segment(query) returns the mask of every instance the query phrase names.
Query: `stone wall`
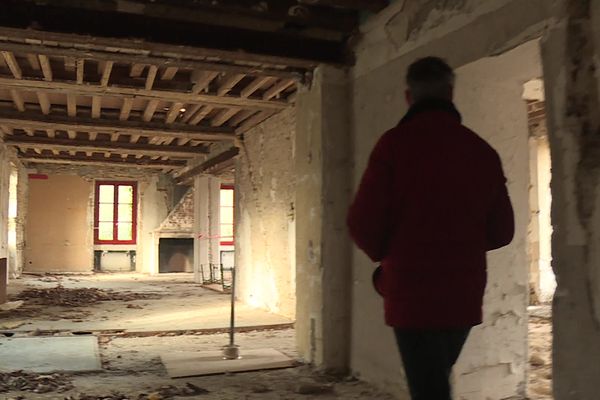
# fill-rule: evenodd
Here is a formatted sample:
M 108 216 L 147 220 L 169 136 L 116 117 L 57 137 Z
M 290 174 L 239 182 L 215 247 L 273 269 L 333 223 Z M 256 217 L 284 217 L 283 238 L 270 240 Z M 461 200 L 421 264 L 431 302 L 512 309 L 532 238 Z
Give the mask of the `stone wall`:
M 295 108 L 281 112 L 245 134 L 239 156 L 236 161 L 235 192 L 236 199 L 235 220 L 236 265 L 238 269 L 238 297 L 250 305 L 292 318 L 295 316 L 296 298 L 295 275 L 295 210 L 296 182 L 294 174 Z

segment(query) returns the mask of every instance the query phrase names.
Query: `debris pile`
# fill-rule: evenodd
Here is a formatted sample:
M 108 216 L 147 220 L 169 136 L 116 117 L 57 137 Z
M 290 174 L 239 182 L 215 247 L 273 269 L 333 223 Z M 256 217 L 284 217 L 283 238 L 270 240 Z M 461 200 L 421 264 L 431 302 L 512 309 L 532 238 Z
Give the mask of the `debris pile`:
M 94 288 L 66 288 L 59 284 L 56 288 L 33 288 L 27 289 L 18 294 L 15 298 L 32 304 L 50 306 L 78 307 L 82 307 L 91 305 L 106 301 L 129 301 L 145 299 L 158 299 L 163 297 L 156 293 L 117 292 L 110 290 L 106 290 Z
M 164 386 L 152 393 L 143 393 L 136 396 L 127 395 L 119 392 L 114 392 L 109 395 L 101 395 L 103 396 L 81 394 L 67 397 L 64 400 L 168 400 L 177 397 L 197 396 L 209 393 L 209 391 L 190 383 L 186 383 L 186 387 L 179 388 L 172 385 Z
M 29 373 L 21 371 L 6 373 L 0 373 L 0 393 L 6 393 L 12 391 L 18 391 L 38 393 L 48 393 L 53 392 L 64 393 L 74 388 L 70 378 L 62 374 L 55 373 L 53 374 L 43 374 Z

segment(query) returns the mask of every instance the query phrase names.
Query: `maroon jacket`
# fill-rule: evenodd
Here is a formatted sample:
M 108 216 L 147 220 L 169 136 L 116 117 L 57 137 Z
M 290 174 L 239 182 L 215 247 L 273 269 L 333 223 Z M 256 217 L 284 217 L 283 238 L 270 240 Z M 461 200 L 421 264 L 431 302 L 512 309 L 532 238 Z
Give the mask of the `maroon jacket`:
M 495 150 L 480 137 L 462 125 L 460 115 L 451 103 L 439 100 L 429 100 L 413 106 L 397 127 L 384 134 L 375 147 L 348 217 L 348 225 L 354 241 L 374 262 L 381 262 L 382 268 L 375 278 L 376 289 L 384 296 L 386 323 L 393 327 L 418 329 L 453 328 L 473 326 L 482 323 L 482 302 L 487 279 L 486 264 L 486 251 L 502 247 L 510 243 L 514 234 L 514 217 L 499 156 Z

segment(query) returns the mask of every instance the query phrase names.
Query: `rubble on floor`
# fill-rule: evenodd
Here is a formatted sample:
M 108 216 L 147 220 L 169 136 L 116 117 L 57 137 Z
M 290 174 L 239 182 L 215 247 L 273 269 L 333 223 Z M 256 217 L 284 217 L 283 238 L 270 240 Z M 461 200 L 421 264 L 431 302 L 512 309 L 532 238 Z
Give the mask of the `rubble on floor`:
M 153 293 L 118 292 L 109 290 L 94 288 L 66 288 L 60 284 L 52 288 L 30 288 L 26 289 L 17 295 L 15 299 L 22 300 L 29 304 L 51 306 L 74 307 L 83 307 L 99 303 L 105 301 L 129 301 L 151 299 L 161 299 L 161 294 Z
M 553 400 L 552 387 L 552 329 L 551 310 L 549 306 L 543 308 L 538 307 L 534 310 L 530 310 L 531 315 L 529 326 L 530 365 L 528 391 L 529 399 L 534 400 Z
M 13 391 L 40 393 L 48 393 L 52 392 L 59 393 L 63 393 L 73 389 L 72 379 L 66 375 L 57 373 L 51 374 L 42 374 L 30 373 L 21 371 L 6 373 L 0 373 L 0 393 L 7 393 Z
M 113 392 L 108 395 L 93 395 L 81 394 L 65 397 L 65 400 L 169 400 L 175 398 L 188 397 L 201 395 L 209 393 L 209 391 L 188 382 L 184 387 L 179 387 L 172 385 L 166 385 L 151 393 L 142 393 L 132 396 L 117 392 Z

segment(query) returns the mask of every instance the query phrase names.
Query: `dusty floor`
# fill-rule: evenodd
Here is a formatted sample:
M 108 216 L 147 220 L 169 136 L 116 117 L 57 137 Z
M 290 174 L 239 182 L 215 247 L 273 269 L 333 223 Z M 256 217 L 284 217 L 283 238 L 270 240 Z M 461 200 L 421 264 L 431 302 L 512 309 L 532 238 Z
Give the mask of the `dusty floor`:
M 535 307 L 530 313 L 529 335 L 530 365 L 528 391 L 529 398 L 532 400 L 553 400 L 552 391 L 552 331 L 551 312 L 549 306 Z
M 14 296 L 26 289 L 55 288 L 59 285 L 69 289 L 95 287 L 102 296 L 118 294 L 119 300 L 103 301 L 81 307 L 36 306 L 35 301 L 26 302 L 22 307 L 7 314 L 0 313 L 0 330 L 14 337 L 44 335 L 69 335 L 73 332 L 95 332 L 98 338 L 103 371 L 96 373 L 31 376 L 26 377 L 0 375 L 0 399 L 137 400 L 150 400 L 194 398 L 212 400 L 249 399 L 370 399 L 393 400 L 392 396 L 380 392 L 366 384 L 350 378 L 335 378 L 316 374 L 304 365 L 290 369 L 175 380 L 169 378 L 160 359 L 161 354 L 182 350 L 191 351 L 218 350 L 228 341 L 225 334 L 207 334 L 198 328 L 227 325 L 228 296 L 200 288 L 184 275 L 152 277 L 137 275 L 106 275 L 67 277 L 27 277 L 11 285 L 10 294 Z M 529 400 L 551 400 L 551 320 L 548 306 L 531 309 L 530 332 L 530 359 Z M 294 330 L 277 328 L 237 334 L 239 346 L 243 349 L 274 348 L 296 359 Z M 248 325 L 290 322 L 281 317 L 240 307 Z M 5 329 L 8 324 L 12 326 L 10 332 Z M 107 330 L 117 331 L 112 333 L 100 333 Z
M 13 299 L 25 290 L 50 289 L 60 287 L 67 289 L 96 288 L 99 294 L 110 293 L 120 295 L 124 299 L 113 301 L 104 301 L 80 307 L 73 307 L 73 300 L 69 300 L 68 306 L 62 307 L 38 304 L 40 299 L 26 298 L 24 306 L 9 313 L 0 311 L 0 330 L 10 330 L 15 332 L 44 331 L 61 332 L 84 331 L 124 331 L 129 332 L 211 330 L 229 326 L 229 315 L 230 299 L 229 295 L 206 289 L 193 282 L 191 274 L 168 274 L 153 276 L 138 274 L 97 274 L 93 275 L 61 276 L 37 276 L 27 275 L 20 279 L 11 281 L 8 289 L 9 297 Z M 289 324 L 293 321 L 281 316 L 251 308 L 240 303 L 237 307 L 237 325 L 243 327 Z
M 104 369 L 101 373 L 79 374 L 71 374 L 65 377 L 70 378 L 73 388 L 64 392 L 37 393 L 12 391 L 0 394 L 0 398 L 45 399 L 139 399 L 194 398 L 210 400 L 257 399 L 309 399 L 313 398 L 364 399 L 393 400 L 391 396 L 381 393 L 364 383 L 351 379 L 339 379 L 316 374 L 306 367 L 302 366 L 290 369 L 175 380 L 169 379 L 160 360 L 160 354 L 174 350 L 189 349 L 190 351 L 218 349 L 227 342 L 227 335 L 191 335 L 124 338 L 103 336 L 99 338 Z M 240 333 L 238 342 L 242 350 L 268 347 L 277 349 L 293 357 L 296 356 L 293 330 Z M 177 393 L 189 383 L 209 392 L 190 396 L 169 396 L 168 393 Z

